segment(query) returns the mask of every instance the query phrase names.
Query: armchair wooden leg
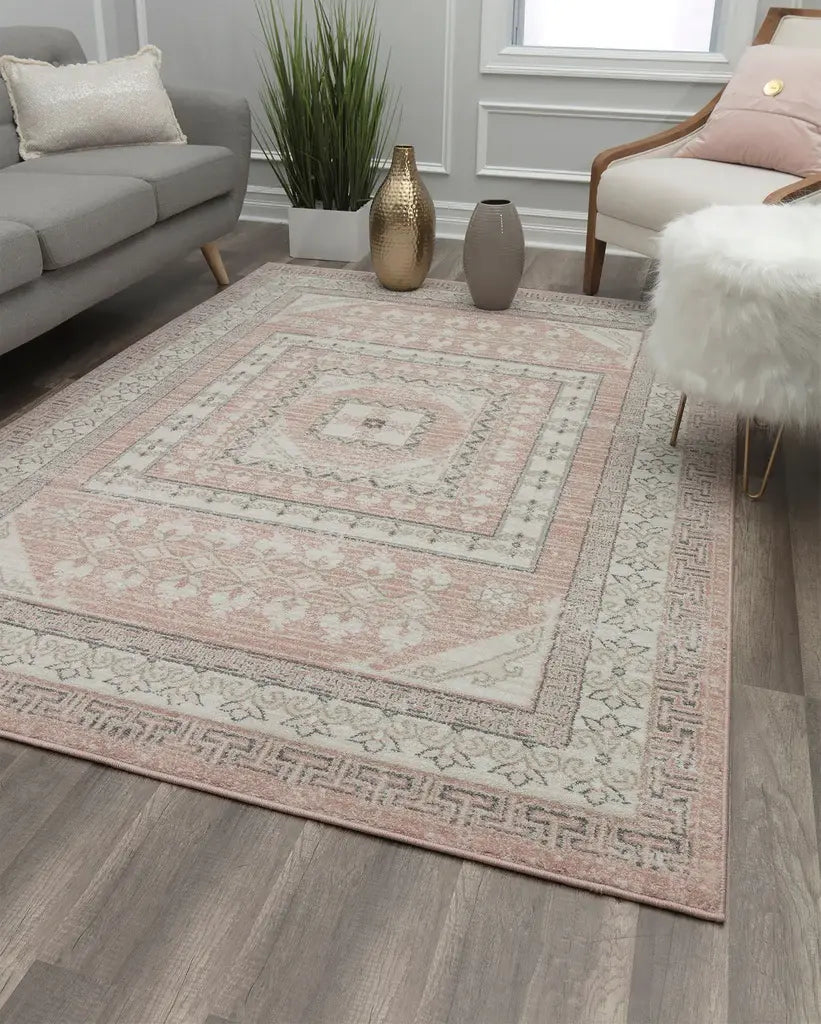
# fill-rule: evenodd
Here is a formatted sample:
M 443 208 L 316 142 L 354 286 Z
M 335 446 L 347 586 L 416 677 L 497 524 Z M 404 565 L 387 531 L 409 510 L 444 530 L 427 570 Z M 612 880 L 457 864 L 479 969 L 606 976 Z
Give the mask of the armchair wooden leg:
M 215 279 L 220 286 L 226 286 L 230 284 L 229 278 L 225 267 L 217 244 L 212 242 L 206 244 L 201 247 L 201 251 Z
M 588 238 L 585 258 L 583 288 L 584 294 L 593 295 L 597 294 L 600 284 L 607 243 L 596 238 Z

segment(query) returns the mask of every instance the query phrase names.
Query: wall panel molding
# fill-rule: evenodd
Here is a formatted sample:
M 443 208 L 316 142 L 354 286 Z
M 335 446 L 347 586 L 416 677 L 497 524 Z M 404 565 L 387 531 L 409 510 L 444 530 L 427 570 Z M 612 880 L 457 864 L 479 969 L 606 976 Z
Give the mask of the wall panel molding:
M 424 174 L 447 175 L 451 172 L 446 168 L 444 164 L 440 162 L 433 162 L 417 161 L 418 170 Z M 267 158 L 262 150 L 253 148 L 250 155 L 252 161 L 261 162 L 267 162 Z M 380 161 L 380 167 L 384 170 L 390 167 L 391 163 L 390 158 L 386 158 Z
M 137 30 L 138 47 L 146 46 L 149 42 L 149 34 L 148 25 L 147 4 L 146 0 L 134 0 L 135 11 Z
M 456 26 L 456 0 L 444 0 L 444 34 L 443 91 L 441 145 L 441 161 L 418 161 L 417 165 L 422 174 L 451 175 L 455 58 Z M 138 45 L 143 46 L 150 42 L 148 22 L 148 0 L 134 0 L 137 29 Z M 251 150 L 251 160 L 256 161 L 266 161 L 265 154 L 257 148 Z M 391 164 L 387 159 L 382 162 L 383 170 Z M 94 0 L 96 5 L 100 5 L 103 0 Z
M 455 61 L 456 21 L 455 0 L 445 0 L 445 19 L 442 126 L 442 156 L 440 164 L 419 168 L 428 173 L 442 173 L 448 176 L 451 172 Z
M 657 123 L 661 125 L 676 124 L 690 115 L 686 112 L 667 110 L 652 110 L 590 107 L 505 102 L 479 101 L 478 110 L 476 161 L 476 176 L 502 177 L 528 180 L 587 183 L 590 179 L 589 172 L 576 169 L 560 168 L 542 168 L 496 165 L 490 163 L 488 153 L 491 115 L 570 119 L 579 121 L 592 120 Z
M 92 0 L 93 17 L 98 61 L 102 62 L 108 60 L 108 49 L 103 4 L 103 0 Z
M 455 60 L 455 0 L 445 0 L 444 9 L 444 48 L 441 156 L 441 161 L 417 161 L 418 170 L 423 174 L 442 175 L 450 175 L 451 171 Z M 265 161 L 266 157 L 260 149 L 252 149 L 251 159 L 257 161 Z M 387 169 L 391 162 L 387 158 L 381 162 L 382 169 Z M 147 0 L 138 0 L 144 5 Z

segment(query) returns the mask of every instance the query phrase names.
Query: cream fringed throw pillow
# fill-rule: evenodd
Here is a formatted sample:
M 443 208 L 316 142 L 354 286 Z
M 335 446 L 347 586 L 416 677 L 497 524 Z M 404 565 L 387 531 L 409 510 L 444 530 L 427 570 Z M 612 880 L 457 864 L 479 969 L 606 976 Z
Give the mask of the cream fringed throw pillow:
M 8 56 L 0 56 L 0 73 L 7 86 L 20 141 L 20 156 L 25 160 L 53 153 L 102 147 L 147 143 L 187 143 L 159 74 L 161 54 L 155 46 L 145 46 L 133 55 L 104 62 L 55 66 L 50 63 Z

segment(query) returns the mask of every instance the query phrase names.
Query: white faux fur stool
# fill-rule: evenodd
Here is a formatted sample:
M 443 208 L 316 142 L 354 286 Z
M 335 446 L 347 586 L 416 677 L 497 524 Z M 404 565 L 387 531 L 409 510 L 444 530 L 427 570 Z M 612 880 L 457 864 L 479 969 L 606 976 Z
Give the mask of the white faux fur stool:
M 760 498 L 765 490 L 785 425 L 808 426 L 821 423 L 821 208 L 798 203 L 792 206 L 755 206 L 711 207 L 673 221 L 662 233 L 659 245 L 660 271 L 654 295 L 655 321 L 648 340 L 648 351 L 660 375 L 683 392 L 670 444 L 675 445 L 688 394 L 708 399 L 745 416 L 744 489 L 750 498 Z M 752 494 L 749 488 L 749 458 L 751 419 L 765 419 L 778 428 L 759 492 Z

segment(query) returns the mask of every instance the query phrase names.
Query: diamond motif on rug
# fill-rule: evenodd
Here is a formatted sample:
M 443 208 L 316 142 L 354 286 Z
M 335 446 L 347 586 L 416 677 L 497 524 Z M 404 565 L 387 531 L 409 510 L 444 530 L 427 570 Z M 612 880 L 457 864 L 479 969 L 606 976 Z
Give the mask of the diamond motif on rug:
M 216 382 L 209 382 L 176 413 L 155 424 L 85 485 L 101 493 L 169 503 L 191 510 L 217 509 L 234 517 L 282 525 L 527 570 L 538 560 L 560 491 L 600 381 L 597 374 L 452 357 L 420 351 L 274 336 L 265 340 Z M 416 411 L 392 410 L 377 400 L 379 394 L 415 405 Z M 365 421 L 379 422 L 378 410 L 382 408 L 384 424 L 375 432 Z
M 311 816 L 712 918 L 723 913 L 732 430 L 725 417 L 706 409 L 693 410 L 694 444 L 676 452 L 665 443 L 674 396 L 652 382 L 640 350 L 648 314 L 637 304 L 523 292 L 508 314 L 484 314 L 470 306 L 463 286 L 433 281 L 409 297 L 383 291 L 369 275 L 271 266 L 152 335 L 0 433 L 0 732 Z

